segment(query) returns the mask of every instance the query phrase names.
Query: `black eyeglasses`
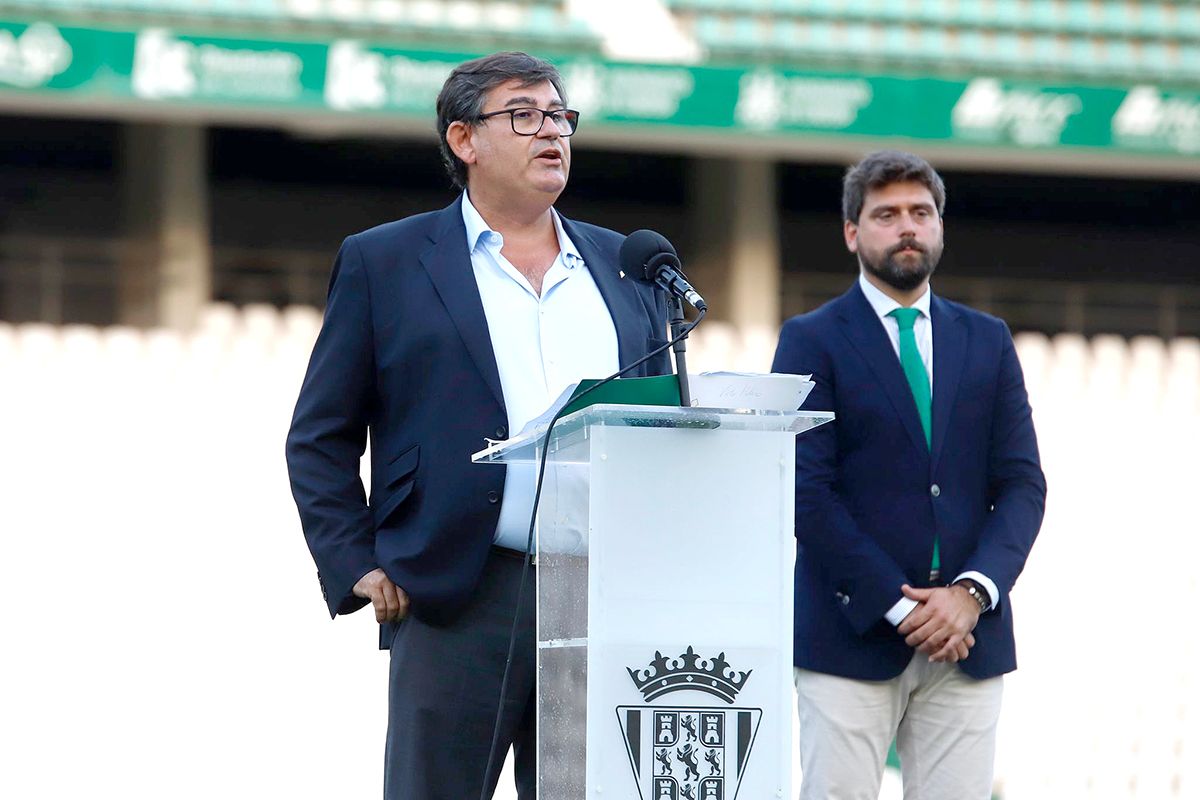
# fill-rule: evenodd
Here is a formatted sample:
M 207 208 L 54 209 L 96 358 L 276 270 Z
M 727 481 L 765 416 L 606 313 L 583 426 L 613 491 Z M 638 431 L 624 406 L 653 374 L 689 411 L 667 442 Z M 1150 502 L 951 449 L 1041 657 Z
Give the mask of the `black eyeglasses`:
M 545 119 L 549 118 L 561 136 L 569 137 L 577 130 L 580 112 L 572 109 L 561 109 L 545 110 L 529 107 L 523 107 L 498 111 L 480 115 L 477 119 L 481 121 L 503 114 L 509 114 L 512 128 L 517 135 L 530 136 L 538 134 L 544 124 Z

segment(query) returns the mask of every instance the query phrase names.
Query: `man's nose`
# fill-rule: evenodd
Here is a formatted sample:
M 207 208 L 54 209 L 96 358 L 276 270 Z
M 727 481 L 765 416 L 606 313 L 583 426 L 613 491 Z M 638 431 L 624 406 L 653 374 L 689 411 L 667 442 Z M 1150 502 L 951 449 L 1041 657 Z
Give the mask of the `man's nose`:
M 549 115 L 543 115 L 542 122 L 536 135 L 541 138 L 549 138 L 556 139 L 561 136 L 561 132 Z

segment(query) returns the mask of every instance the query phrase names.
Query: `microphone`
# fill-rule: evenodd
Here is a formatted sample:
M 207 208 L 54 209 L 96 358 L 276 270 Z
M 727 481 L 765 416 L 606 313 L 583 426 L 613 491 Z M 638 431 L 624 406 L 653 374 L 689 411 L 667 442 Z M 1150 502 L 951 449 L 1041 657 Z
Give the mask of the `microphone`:
M 681 264 L 675 249 L 667 239 L 654 231 L 643 229 L 628 235 L 619 249 L 619 261 L 622 271 L 638 280 L 656 284 L 672 295 L 686 301 L 699 311 L 707 311 L 707 305 L 703 298 L 690 284 L 682 273 Z

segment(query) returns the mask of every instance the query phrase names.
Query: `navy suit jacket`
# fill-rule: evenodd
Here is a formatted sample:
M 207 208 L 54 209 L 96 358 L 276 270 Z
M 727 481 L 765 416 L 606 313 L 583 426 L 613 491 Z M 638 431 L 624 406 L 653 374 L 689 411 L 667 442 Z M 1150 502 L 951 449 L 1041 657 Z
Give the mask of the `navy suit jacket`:
M 885 680 L 902 673 L 914 652 L 883 616 L 901 597 L 900 585 L 927 586 L 935 533 L 940 541 L 941 574 L 946 581 L 969 569 L 981 572 L 995 582 L 1001 595 L 998 607 L 982 615 L 974 632 L 976 644 L 960 668 L 979 679 L 1016 669 L 1010 592 L 1025 563 L 1042 520 L 1046 487 L 1021 368 L 1007 327 L 1001 320 L 934 296 L 932 300 L 933 348 L 932 446 L 927 446 L 911 392 L 889 337 L 857 283 L 847 293 L 816 310 L 784 323 L 772 371 L 811 374 L 816 384 L 805 407 L 836 412 L 836 421 L 798 436 L 796 470 L 795 664 L 806 669 L 858 679 Z
M 432 621 L 450 619 L 468 600 L 481 573 L 495 532 L 506 471 L 498 466 L 471 464 L 471 454 L 485 447 L 485 438 L 502 439 L 509 435 L 500 379 L 468 249 L 460 198 L 444 209 L 385 224 L 345 239 L 334 265 L 323 324 L 300 393 L 285 447 L 292 489 L 331 616 L 352 612 L 368 602 L 353 595 L 352 586 L 377 566 L 410 595 L 412 613 Z M 616 327 L 620 364 L 628 365 L 665 341 L 666 315 L 664 297 L 650 285 L 620 277 L 616 259 L 623 235 L 599 227 L 563 219 L 563 226 L 593 276 Z M 369 500 L 359 478 L 359 461 L 370 435 L 371 483 Z M 666 352 L 630 374 L 661 374 L 671 371 Z

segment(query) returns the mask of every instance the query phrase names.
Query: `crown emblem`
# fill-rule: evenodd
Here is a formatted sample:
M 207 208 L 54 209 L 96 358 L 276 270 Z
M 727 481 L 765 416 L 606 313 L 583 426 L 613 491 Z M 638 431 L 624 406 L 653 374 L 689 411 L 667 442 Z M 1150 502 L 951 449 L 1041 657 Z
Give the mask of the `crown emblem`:
M 661 696 L 674 691 L 687 690 L 704 691 L 732 704 L 753 670 L 740 673 L 730 668 L 723 652 L 714 658 L 706 659 L 696 655 L 692 647 L 688 646 L 686 652 L 675 658 L 666 658 L 658 651 L 646 670 L 626 669 L 632 680 L 646 701 L 652 701 Z

